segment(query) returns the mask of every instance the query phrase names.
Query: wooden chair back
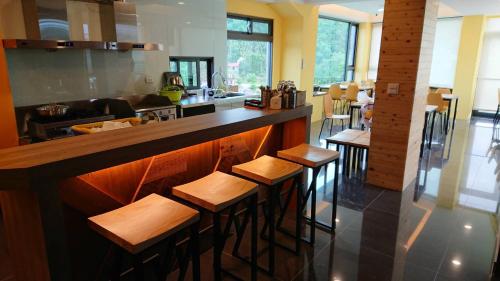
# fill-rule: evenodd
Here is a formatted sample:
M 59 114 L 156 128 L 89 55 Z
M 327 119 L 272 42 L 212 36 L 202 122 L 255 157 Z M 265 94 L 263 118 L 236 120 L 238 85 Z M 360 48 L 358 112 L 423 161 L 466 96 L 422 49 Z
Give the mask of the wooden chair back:
M 437 112 L 442 112 L 445 108 L 446 102 L 443 100 L 442 95 L 441 93 L 435 92 L 430 92 L 427 97 L 427 104 L 429 105 L 433 105 L 438 106 Z
M 343 93 L 341 89 L 339 84 L 332 84 L 330 87 L 328 92 L 332 99 L 335 100 L 341 100 Z
M 357 84 L 353 83 L 349 85 L 346 91 L 346 100 L 351 101 L 357 102 L 358 98 L 359 88 Z
M 328 93 L 326 96 L 325 94 L 323 98 L 324 106 L 324 113 L 326 118 L 331 118 L 333 115 L 333 102 L 332 98 Z
M 435 92 L 442 95 L 445 94 L 451 94 L 451 90 L 447 88 L 440 88 L 435 91 Z

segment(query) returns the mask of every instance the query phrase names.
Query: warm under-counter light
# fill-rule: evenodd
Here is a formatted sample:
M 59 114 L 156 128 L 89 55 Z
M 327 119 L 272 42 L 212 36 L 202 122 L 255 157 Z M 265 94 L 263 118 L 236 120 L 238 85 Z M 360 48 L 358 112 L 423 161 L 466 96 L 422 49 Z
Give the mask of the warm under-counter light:
M 461 264 L 461 262 L 459 260 L 455 259 L 453 261 L 452 259 L 452 264 L 456 266 L 460 266 Z

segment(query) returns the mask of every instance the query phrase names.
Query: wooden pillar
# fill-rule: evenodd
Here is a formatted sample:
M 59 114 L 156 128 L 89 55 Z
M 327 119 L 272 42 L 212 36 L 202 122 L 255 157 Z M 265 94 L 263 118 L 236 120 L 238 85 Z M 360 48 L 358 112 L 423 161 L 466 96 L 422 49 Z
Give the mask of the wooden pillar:
M 424 122 L 426 99 L 430 74 L 438 7 L 438 2 L 434 0 L 385 0 L 384 18 L 377 84 L 376 106 L 374 112 L 370 149 L 368 173 L 367 179 L 369 183 L 382 187 L 395 190 L 402 190 L 416 178 L 419 158 L 419 150 Z M 399 91 L 398 95 L 389 95 L 387 89 L 389 83 L 399 83 Z

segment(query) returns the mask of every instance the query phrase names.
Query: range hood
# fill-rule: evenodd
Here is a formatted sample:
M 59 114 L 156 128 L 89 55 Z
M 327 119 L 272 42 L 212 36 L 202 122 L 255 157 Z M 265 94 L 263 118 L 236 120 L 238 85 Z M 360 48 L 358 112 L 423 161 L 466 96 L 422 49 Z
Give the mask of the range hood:
M 4 48 L 19 49 L 46 49 L 50 50 L 67 49 L 88 49 L 121 51 L 136 50 L 152 51 L 163 50 L 163 45 L 155 43 L 138 43 L 138 30 L 136 9 L 134 4 L 121 1 L 103 0 L 20 0 L 16 6 L 9 6 L 9 9 L 18 9 L 18 11 L 2 11 L 24 15 L 21 21 L 12 24 L 12 30 L 7 27 L 4 36 L 11 39 L 3 39 Z M 23 32 L 18 31 L 21 25 L 25 26 Z

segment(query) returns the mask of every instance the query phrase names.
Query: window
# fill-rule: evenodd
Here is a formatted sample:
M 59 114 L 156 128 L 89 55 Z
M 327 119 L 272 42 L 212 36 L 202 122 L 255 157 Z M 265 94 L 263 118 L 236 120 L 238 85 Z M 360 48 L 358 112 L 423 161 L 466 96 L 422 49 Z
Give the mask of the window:
M 380 51 L 381 44 L 382 28 L 382 23 L 375 23 L 372 27 L 371 45 L 369 63 L 369 67 L 367 77 L 371 80 L 375 80 L 377 79 L 378 67 Z
M 199 89 L 205 87 L 211 87 L 211 77 L 213 73 L 213 58 L 193 57 L 170 57 L 170 71 L 180 73 L 181 76 L 185 85 L 186 89 Z
M 493 113 L 495 112 L 500 101 L 498 99 L 500 92 L 500 51 L 500 18 L 489 18 L 486 27 L 484 35 L 482 50 L 476 89 L 476 93 L 474 103 L 474 110 Z
M 431 87 L 442 88 L 453 88 L 454 84 L 455 76 L 460 40 L 461 36 L 462 18 L 447 18 L 447 19 L 438 19 L 436 26 L 435 41 L 434 45 L 430 79 L 429 83 Z
M 437 21 L 434 47 L 433 52 L 433 59 L 431 67 L 431 73 L 429 82 L 430 86 L 436 87 L 453 88 L 459 46 L 461 34 L 462 18 L 444 18 Z M 369 64 L 368 79 L 376 80 L 378 68 L 382 34 L 382 23 L 373 24 L 372 33 L 370 57 Z
M 315 82 L 315 85 L 327 85 L 338 82 L 354 80 L 356 51 L 357 39 L 358 25 L 353 23 L 333 19 L 325 17 L 320 17 L 318 23 L 318 31 L 316 49 Z
M 273 37 L 272 35 L 273 25 L 271 20 L 247 17 L 236 15 L 228 15 L 227 21 L 228 37 L 227 48 L 228 46 L 227 69 L 227 83 L 231 86 L 238 86 L 239 92 L 252 93 L 257 91 L 260 86 L 264 86 L 271 85 L 272 75 L 272 45 Z

